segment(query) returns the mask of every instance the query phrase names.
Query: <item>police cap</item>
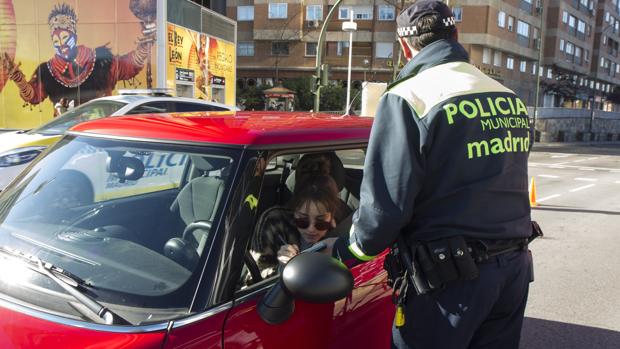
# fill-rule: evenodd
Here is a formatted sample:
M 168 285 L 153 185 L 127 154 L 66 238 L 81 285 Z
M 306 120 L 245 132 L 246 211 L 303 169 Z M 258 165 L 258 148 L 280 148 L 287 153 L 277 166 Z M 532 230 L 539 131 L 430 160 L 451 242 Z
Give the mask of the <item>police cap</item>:
M 426 33 L 443 31 L 448 30 L 453 30 L 455 27 L 455 19 L 453 14 L 449 7 L 443 2 L 435 0 L 418 0 L 400 14 L 397 18 L 397 32 L 399 37 L 418 36 Z M 418 22 L 420 18 L 428 15 L 439 15 L 439 20 L 431 28 L 420 29 Z

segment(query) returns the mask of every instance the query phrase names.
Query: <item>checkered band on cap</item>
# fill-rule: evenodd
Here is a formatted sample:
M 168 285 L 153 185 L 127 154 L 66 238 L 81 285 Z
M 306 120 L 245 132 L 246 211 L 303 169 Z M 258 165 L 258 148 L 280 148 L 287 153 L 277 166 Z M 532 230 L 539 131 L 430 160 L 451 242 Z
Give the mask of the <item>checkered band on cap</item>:
M 397 34 L 401 37 L 416 36 L 435 31 L 442 31 L 448 28 L 454 28 L 456 23 L 455 17 L 449 7 L 441 1 L 433 0 L 418 0 L 400 14 L 397 18 Z M 440 20 L 430 28 L 423 30 L 419 28 L 418 23 L 419 19 L 430 15 L 434 15 L 438 16 Z

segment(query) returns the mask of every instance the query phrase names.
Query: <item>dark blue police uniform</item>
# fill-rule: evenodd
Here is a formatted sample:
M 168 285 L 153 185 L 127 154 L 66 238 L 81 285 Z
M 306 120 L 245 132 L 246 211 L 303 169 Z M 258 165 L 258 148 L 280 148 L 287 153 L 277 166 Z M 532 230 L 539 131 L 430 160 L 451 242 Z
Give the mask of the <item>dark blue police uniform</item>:
M 417 295 L 409 290 L 404 304 L 405 324 L 393 329 L 393 348 L 517 348 L 531 276 L 531 258 L 526 248 L 507 248 L 528 238 L 532 233 L 528 192 L 527 161 L 531 145 L 529 121 L 525 104 L 513 92 L 468 63 L 468 55 L 462 46 L 453 40 L 438 40 L 424 47 L 405 67 L 380 100 L 372 130 L 365 163 L 359 208 L 354 215 L 353 224 L 349 239 L 339 239 L 334 246 L 334 255 L 349 265 L 369 260 L 389 247 L 401 236 L 408 246 L 462 236 L 469 246 L 479 245 L 489 252 L 490 258 L 478 261 L 479 276 L 472 280 L 456 280 L 423 295 Z M 401 37 L 421 34 L 416 22 L 422 15 L 437 14 L 441 18 L 439 30 L 454 29 L 454 19 L 449 9 L 442 2 L 422 0 L 415 3 L 398 17 L 398 32 Z

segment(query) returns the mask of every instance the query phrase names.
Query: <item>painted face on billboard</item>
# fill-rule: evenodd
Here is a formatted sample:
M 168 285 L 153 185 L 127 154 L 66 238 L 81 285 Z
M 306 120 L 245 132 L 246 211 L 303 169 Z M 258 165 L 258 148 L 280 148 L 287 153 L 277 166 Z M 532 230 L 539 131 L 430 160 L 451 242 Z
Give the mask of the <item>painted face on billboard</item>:
M 66 60 L 71 60 L 76 56 L 77 40 L 77 35 L 69 30 L 62 29 L 58 29 L 53 31 L 51 37 L 53 46 L 55 50 L 55 54 L 61 57 Z

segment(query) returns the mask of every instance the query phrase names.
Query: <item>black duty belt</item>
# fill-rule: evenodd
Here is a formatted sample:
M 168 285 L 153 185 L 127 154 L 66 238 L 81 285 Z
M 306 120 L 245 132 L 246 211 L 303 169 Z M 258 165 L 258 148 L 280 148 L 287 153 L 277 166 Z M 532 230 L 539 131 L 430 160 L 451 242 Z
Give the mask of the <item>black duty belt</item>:
M 498 239 L 494 240 L 482 239 L 468 240 L 467 244 L 475 260 L 479 263 L 499 255 L 520 250 L 526 250 L 529 242 L 527 238 L 519 238 L 517 239 Z

